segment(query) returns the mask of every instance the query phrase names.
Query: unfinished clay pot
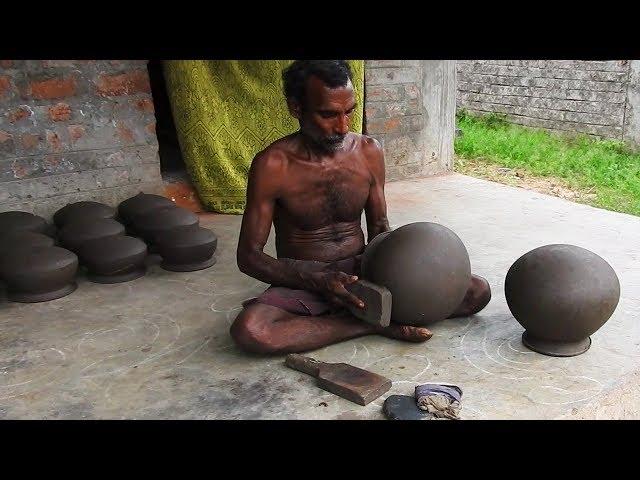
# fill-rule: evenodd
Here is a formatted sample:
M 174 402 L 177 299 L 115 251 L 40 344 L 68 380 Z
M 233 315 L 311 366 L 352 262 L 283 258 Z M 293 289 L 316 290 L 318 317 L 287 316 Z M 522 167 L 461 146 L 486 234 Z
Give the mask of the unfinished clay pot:
M 362 278 L 367 279 L 369 278 L 368 274 L 365 268 L 367 264 L 369 264 L 370 259 L 375 256 L 375 252 L 377 248 L 380 244 L 391 232 L 384 232 L 379 234 L 370 242 L 366 246 L 361 259 L 361 274 Z
M 66 205 L 60 209 L 54 214 L 53 219 L 55 224 L 59 229 L 63 227 L 71 221 L 95 219 L 114 219 L 116 215 L 115 209 L 107 205 L 101 203 L 90 201 L 81 201 Z
M 151 194 L 146 194 L 142 192 L 120 203 L 118 207 L 118 215 L 123 222 L 128 225 L 132 223 L 134 217 L 138 216 L 158 208 L 175 206 L 174 202 L 167 198 L 159 195 Z
M 0 212 L 0 234 L 11 231 L 27 231 L 44 234 L 50 236 L 51 230 L 46 221 L 41 217 L 27 212 L 17 211 Z
M 375 252 L 363 259 L 363 268 L 369 280 L 388 289 L 392 295 L 392 307 L 391 322 L 408 325 L 419 326 L 427 325 L 447 318 L 461 303 L 469 287 L 471 280 L 470 261 L 466 248 L 458 236 L 448 228 L 438 224 L 427 222 L 419 222 L 403 226 L 389 233 L 374 246 Z
M 78 250 L 84 242 L 100 238 L 122 235 L 126 232 L 123 225 L 112 219 L 86 219 L 82 219 L 69 221 L 59 232 L 60 243 L 66 248 L 77 253 Z
M 109 284 L 129 281 L 143 276 L 146 272 L 145 259 L 147 255 L 147 246 L 141 239 L 121 235 L 91 240 L 82 244 L 78 253 L 82 263 L 88 269 L 87 278 L 92 282 Z
M 162 207 L 134 217 L 132 222 L 137 233 L 144 238 L 144 240 L 153 245 L 156 241 L 156 236 L 161 233 L 169 231 L 178 227 L 196 226 L 200 223 L 197 215 L 183 208 L 175 206 L 170 207 Z
M 194 271 L 207 268 L 215 264 L 215 259 L 213 256 L 217 246 L 217 237 L 211 230 L 197 226 L 192 226 L 188 227 L 179 227 L 169 231 L 163 232 L 157 235 L 157 244 L 158 252 L 163 258 L 161 265 L 163 269 L 171 271 Z
M 20 230 L 14 230 L 4 233 L 0 233 L 0 257 L 7 255 L 12 255 L 15 249 L 19 249 L 37 247 L 51 247 L 55 245 L 54 240 L 50 237 L 40 233 L 35 233 L 30 231 Z
M 516 260 L 509 270 L 505 280 L 505 294 L 508 306 L 516 320 L 525 328 L 522 338 L 524 345 L 537 352 L 552 356 L 573 356 L 585 352 L 591 345 L 590 335 L 597 331 L 612 315 L 619 301 L 620 285 L 615 271 L 603 258 L 584 248 L 563 244 L 553 244 L 536 248 Z
M 12 301 L 30 303 L 47 301 L 63 297 L 73 292 L 78 287 L 74 280 L 78 267 L 78 258 L 74 253 L 62 248 L 55 247 L 25 247 L 15 251 L 15 255 L 6 256 L 0 259 L 0 275 L 7 285 L 7 298 Z

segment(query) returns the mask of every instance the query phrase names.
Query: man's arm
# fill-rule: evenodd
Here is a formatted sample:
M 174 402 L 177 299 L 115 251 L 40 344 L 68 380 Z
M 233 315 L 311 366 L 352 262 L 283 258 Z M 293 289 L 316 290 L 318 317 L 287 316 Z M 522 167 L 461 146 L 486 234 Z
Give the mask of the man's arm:
M 278 155 L 261 153 L 252 162 L 248 177 L 246 209 L 243 216 L 237 251 L 237 265 L 242 272 L 265 283 L 297 289 L 304 289 L 324 294 L 330 300 L 343 305 L 347 301 L 360 306 L 361 301 L 345 289 L 344 284 L 355 282 L 358 278 L 342 272 L 324 271 L 321 263 L 287 259 L 277 259 L 265 254 L 263 250 L 269 235 L 273 218 L 275 203 L 280 193 L 280 179 L 285 178 L 286 160 Z
M 371 174 L 371 184 L 368 198 L 365 207 L 365 212 L 367 224 L 368 239 L 368 243 L 372 241 L 374 237 L 381 233 L 391 230 L 388 223 L 386 202 L 384 192 L 385 176 L 384 153 L 378 141 L 372 138 L 365 138 L 364 154 Z

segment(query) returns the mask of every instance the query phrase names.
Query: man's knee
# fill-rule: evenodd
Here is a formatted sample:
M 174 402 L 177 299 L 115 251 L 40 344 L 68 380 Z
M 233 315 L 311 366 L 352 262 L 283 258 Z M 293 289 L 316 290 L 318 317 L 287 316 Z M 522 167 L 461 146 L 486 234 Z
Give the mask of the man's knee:
M 277 348 L 270 339 L 270 334 L 268 324 L 260 313 L 254 308 L 249 307 L 242 310 L 230 327 L 230 334 L 235 343 L 242 349 L 248 352 L 263 354 L 274 354 L 279 353 Z

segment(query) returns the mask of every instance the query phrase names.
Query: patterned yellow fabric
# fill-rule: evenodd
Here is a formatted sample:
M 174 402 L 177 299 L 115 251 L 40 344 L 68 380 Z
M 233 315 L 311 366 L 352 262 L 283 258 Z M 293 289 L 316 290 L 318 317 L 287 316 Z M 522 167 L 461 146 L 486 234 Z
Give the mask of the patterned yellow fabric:
M 181 149 L 186 166 L 202 203 L 207 209 L 218 212 L 240 214 L 244 211 L 248 169 L 255 154 L 276 140 L 298 130 L 298 122 L 289 114 L 282 90 L 282 72 L 292 61 L 286 60 L 231 61 L 164 61 L 164 73 Z M 357 105 L 351 127 L 353 131 L 361 133 L 363 120 L 364 60 L 350 60 Z

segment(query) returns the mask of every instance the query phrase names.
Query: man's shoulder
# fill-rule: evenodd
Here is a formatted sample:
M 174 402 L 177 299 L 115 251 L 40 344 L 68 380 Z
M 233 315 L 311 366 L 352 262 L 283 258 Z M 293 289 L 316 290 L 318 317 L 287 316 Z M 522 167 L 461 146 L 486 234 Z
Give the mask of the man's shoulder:
M 375 138 L 365 134 L 353 133 L 356 137 L 357 144 L 362 150 L 366 154 L 376 154 L 382 152 L 382 147 L 379 141 L 375 139 Z
M 274 142 L 256 154 L 252 162 L 252 169 L 261 171 L 266 170 L 270 172 L 284 168 L 287 165 L 289 158 L 288 150 L 283 138 Z

